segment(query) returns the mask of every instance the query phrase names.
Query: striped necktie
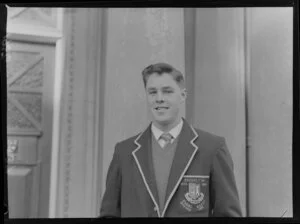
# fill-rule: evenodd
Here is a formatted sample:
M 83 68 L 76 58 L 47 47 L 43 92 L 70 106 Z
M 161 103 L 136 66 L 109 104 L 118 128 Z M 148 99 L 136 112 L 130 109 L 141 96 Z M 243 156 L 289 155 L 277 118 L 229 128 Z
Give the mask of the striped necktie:
M 161 147 L 164 148 L 166 147 L 166 145 L 170 144 L 173 137 L 170 133 L 164 133 L 160 136 L 159 140 L 160 138 L 161 143 Z

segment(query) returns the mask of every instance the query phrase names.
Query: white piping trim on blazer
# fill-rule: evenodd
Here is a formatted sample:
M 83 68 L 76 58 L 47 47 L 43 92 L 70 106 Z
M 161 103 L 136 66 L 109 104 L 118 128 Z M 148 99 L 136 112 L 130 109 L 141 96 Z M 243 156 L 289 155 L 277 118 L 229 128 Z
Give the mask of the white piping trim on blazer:
M 166 202 L 164 209 L 162 213 L 161 217 L 164 217 L 164 215 L 169 204 L 176 190 L 182 179 L 184 175 L 184 174 L 187 170 L 190 165 L 191 162 L 194 157 L 196 152 L 197 152 L 198 148 L 198 146 L 194 144 L 194 141 L 198 136 L 197 132 L 196 132 L 192 126 L 190 126 L 195 135 L 195 137 L 190 141 L 190 145 L 191 144 L 193 145 L 195 149 L 187 164 L 180 177 L 172 191 L 167 201 Z
M 148 193 L 149 193 L 152 200 L 155 205 L 156 210 L 159 218 L 160 216 L 161 218 L 160 214 L 159 207 L 147 183 L 144 175 L 141 168 L 137 158 L 135 154 L 136 151 L 140 149 L 141 146 L 137 141 L 144 132 L 142 132 L 134 141 L 137 146 L 137 147 L 132 153 L 132 154 L 135 159 L 138 166 L 138 168 L 142 176 L 142 178 L 147 189 Z
M 208 178 L 211 176 L 205 175 L 185 175 L 182 177 L 193 178 Z

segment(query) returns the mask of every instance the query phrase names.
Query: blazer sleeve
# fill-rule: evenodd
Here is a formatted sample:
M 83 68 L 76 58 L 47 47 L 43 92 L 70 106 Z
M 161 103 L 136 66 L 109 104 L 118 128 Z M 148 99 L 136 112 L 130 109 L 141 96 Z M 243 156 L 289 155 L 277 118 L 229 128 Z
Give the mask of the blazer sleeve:
M 233 161 L 229 152 L 226 145 L 224 137 L 222 139 L 220 146 L 217 150 L 213 159 L 212 165 L 211 182 L 211 190 L 212 216 L 217 217 L 241 217 L 242 215 L 237 188 L 234 175 L 234 170 Z
M 100 218 L 120 217 L 121 215 L 121 189 L 122 179 L 121 174 L 120 161 L 118 151 L 118 143 L 115 148 L 114 154 L 107 173 L 106 184 L 106 188 L 102 201 L 100 212 Z

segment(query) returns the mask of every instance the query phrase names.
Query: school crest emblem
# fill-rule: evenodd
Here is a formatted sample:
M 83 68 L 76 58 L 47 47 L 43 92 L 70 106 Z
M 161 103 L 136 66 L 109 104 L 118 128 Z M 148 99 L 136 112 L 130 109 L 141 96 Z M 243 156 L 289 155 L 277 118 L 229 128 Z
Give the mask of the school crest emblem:
M 208 192 L 208 185 L 209 177 L 207 176 L 193 176 L 185 175 L 183 179 L 180 186 L 181 186 L 180 191 L 182 195 L 182 199 L 181 199 L 180 203 L 182 207 L 190 212 L 196 211 L 200 211 L 206 208 L 209 205 L 206 203 L 206 199 Z
M 193 204 L 198 204 L 203 201 L 204 195 L 201 191 L 201 188 L 200 183 L 189 183 L 188 186 L 188 190 L 189 190 L 185 195 L 186 200 Z

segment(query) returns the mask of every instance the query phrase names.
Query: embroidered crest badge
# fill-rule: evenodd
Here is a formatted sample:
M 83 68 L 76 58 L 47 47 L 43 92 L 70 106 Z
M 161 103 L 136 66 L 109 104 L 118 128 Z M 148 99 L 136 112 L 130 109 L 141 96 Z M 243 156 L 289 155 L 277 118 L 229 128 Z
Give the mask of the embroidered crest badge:
M 181 186 L 180 191 L 183 197 L 180 202 L 184 209 L 188 210 L 189 212 L 196 211 L 200 211 L 209 205 L 206 203 L 206 199 L 208 192 L 208 186 L 209 176 L 198 176 L 192 175 L 194 176 L 185 175 L 181 183 Z
M 201 187 L 199 182 L 199 184 L 195 183 L 189 183 L 188 186 L 188 190 L 189 190 L 185 195 L 186 200 L 193 204 L 198 204 L 203 201 L 204 195 L 201 191 Z

